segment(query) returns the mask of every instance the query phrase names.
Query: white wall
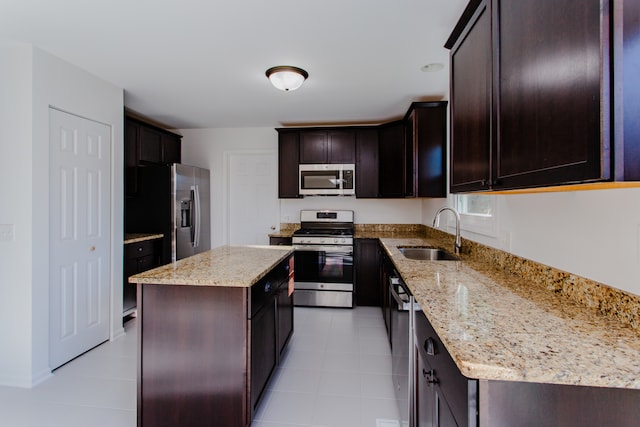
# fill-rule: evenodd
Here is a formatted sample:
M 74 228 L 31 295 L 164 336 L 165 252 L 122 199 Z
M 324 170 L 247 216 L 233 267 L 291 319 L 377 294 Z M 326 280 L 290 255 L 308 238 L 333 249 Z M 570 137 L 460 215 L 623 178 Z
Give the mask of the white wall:
M 112 338 L 123 333 L 121 321 L 122 306 L 121 279 L 122 275 L 123 195 L 123 90 L 110 84 L 36 48 L 23 44 L 0 44 L 0 65 L 11 73 L 11 78 L 0 79 L 2 98 L 1 111 L 2 120 L 0 149 L 3 157 L 0 215 L 0 224 L 15 224 L 15 240 L 11 242 L 0 242 L 2 268 L 0 274 L 0 340 L 7 351 L 0 352 L 0 384 L 29 387 L 45 379 L 50 374 L 48 352 L 49 317 L 48 313 L 49 255 L 49 106 L 110 125 L 112 129 L 112 192 L 111 197 L 112 239 L 111 266 L 112 292 L 111 332 Z
M 497 196 L 497 231 L 493 237 L 462 232 L 464 237 L 584 277 L 627 291 L 640 296 L 640 189 L 611 189 L 603 190 Z M 429 225 L 437 208 L 446 204 L 444 200 L 432 201 L 424 200 L 423 205 L 423 223 Z
M 15 237 L 12 241 L 0 241 L 0 341 L 3 349 L 0 353 L 0 384 L 21 384 L 27 382 L 27 377 L 30 371 L 31 352 L 31 289 L 33 262 L 31 257 L 32 245 L 32 203 L 31 199 L 32 179 L 32 136 L 31 121 L 32 99 L 32 59 L 31 50 L 22 45 L 0 44 L 0 69 L 2 73 L 0 80 L 0 114 L 2 126 L 0 126 L 0 158 L 2 162 L 0 169 L 0 224 L 13 225 Z
M 282 199 L 281 204 L 281 222 L 299 222 L 299 213 L 301 209 L 330 209 L 353 210 L 355 223 L 360 224 L 421 224 L 421 202 L 417 199 L 358 199 L 354 197 L 306 197 L 302 199 Z
M 215 247 L 225 244 L 226 234 L 223 229 L 225 217 L 225 202 L 227 183 L 225 159 L 225 152 L 236 151 L 266 151 L 277 152 L 277 134 L 274 128 L 261 128 L 229 128 L 207 129 L 192 129 L 178 130 L 177 132 L 183 135 L 182 146 L 182 163 L 209 169 L 211 178 L 211 213 L 212 235 L 211 246 Z

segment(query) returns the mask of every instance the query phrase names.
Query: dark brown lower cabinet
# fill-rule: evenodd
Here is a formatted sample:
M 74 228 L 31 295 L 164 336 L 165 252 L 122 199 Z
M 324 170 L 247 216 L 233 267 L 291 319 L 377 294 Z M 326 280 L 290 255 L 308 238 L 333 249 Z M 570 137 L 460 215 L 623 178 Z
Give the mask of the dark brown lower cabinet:
M 137 408 L 138 426 L 205 426 L 248 427 L 273 371 L 279 362 L 279 357 L 293 331 L 293 310 L 292 295 L 283 296 L 277 293 L 288 284 L 291 263 L 289 258 L 274 268 L 270 273 L 250 288 L 215 286 L 205 286 L 138 284 L 138 373 Z
M 278 329 L 277 334 L 278 347 L 277 348 L 279 355 L 282 355 L 290 338 L 293 333 L 294 321 L 294 310 L 293 293 L 290 292 L 289 281 L 280 284 L 276 294 L 277 304 L 277 325 Z M 293 276 L 290 276 L 289 280 L 293 282 Z M 293 265 L 290 265 L 291 271 L 293 270 Z
M 161 262 L 162 241 L 159 239 L 155 239 L 140 242 L 124 244 L 124 261 L 123 270 L 124 274 L 123 285 L 123 317 L 133 312 L 136 307 L 136 285 L 128 283 L 128 278 L 132 275 L 146 271 L 159 266 Z
M 269 238 L 270 242 L 269 245 L 278 245 L 291 246 L 292 244 L 292 238 L 290 237 L 271 237 Z
M 555 426 L 572 427 L 595 426 L 637 426 L 640 419 L 640 390 L 633 389 L 594 387 L 512 381 L 476 380 L 463 376 L 423 313 L 418 311 L 415 316 L 415 339 L 416 366 L 415 370 L 416 400 L 416 425 L 421 426 L 437 426 L 446 427 L 457 426 L 524 427 Z
M 260 399 L 265 389 L 268 381 L 276 366 L 278 353 L 277 348 L 277 343 L 274 338 L 276 333 L 276 302 L 272 295 L 261 309 L 252 317 L 250 324 L 251 332 L 251 354 L 259 357 L 250 357 L 251 371 L 251 414 L 255 413 Z
M 416 363 L 416 425 L 419 427 L 429 427 L 433 426 L 444 427 L 458 427 L 462 425 L 456 422 L 452 411 L 443 396 L 442 392 L 432 377 L 432 371 L 423 357 L 418 357 Z
M 380 276 L 380 271 L 379 246 L 378 239 L 355 239 L 355 259 L 354 263 L 355 273 L 355 282 L 356 306 L 375 306 L 382 307 L 382 297 L 383 291 L 381 287 Z

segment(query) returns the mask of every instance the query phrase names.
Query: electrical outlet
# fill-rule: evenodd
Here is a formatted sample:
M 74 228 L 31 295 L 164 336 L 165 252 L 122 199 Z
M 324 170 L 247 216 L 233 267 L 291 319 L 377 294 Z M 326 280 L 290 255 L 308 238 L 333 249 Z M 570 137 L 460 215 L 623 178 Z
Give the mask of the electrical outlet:
M 0 241 L 13 241 L 14 239 L 14 225 L 12 224 L 0 224 Z

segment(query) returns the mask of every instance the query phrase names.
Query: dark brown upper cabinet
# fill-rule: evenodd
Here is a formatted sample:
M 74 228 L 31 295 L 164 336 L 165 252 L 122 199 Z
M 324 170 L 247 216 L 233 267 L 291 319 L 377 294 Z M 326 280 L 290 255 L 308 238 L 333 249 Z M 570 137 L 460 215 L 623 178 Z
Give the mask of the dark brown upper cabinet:
M 351 130 L 335 130 L 302 130 L 299 132 L 300 144 L 300 164 L 351 164 L 355 163 L 355 133 Z
M 298 164 L 314 163 L 355 164 L 356 182 L 356 197 L 365 198 L 446 197 L 446 191 L 446 125 L 447 101 L 432 102 L 413 102 L 403 119 L 377 125 L 316 128 L 278 128 L 279 144 L 279 198 L 299 198 Z
M 489 0 L 470 2 L 447 45 L 450 49 L 451 87 L 450 94 L 451 104 L 450 189 L 452 193 L 476 190 L 488 190 L 491 177 L 490 173 L 491 157 L 491 66 L 491 13 Z
M 446 100 L 436 102 L 413 102 L 405 118 L 405 197 L 446 197 L 446 142 L 447 130 L 446 126 L 447 104 Z
M 634 60 L 631 41 L 613 34 L 630 34 L 638 31 L 638 6 L 634 4 L 614 8 L 613 2 L 605 0 L 588 0 L 577 2 L 570 0 L 546 0 L 530 3 L 514 0 L 471 0 L 446 45 L 451 51 L 451 89 L 452 111 L 451 160 L 451 192 L 518 189 L 590 182 L 639 179 L 638 139 L 632 140 L 621 131 L 630 125 L 621 113 L 623 104 L 636 85 L 620 83 L 617 69 Z M 635 122 L 640 112 L 640 105 L 629 106 Z
M 377 198 L 379 195 L 379 130 L 375 127 L 370 127 L 356 130 L 356 182 L 356 198 Z
M 640 180 L 640 82 L 638 75 L 640 68 L 640 44 L 638 40 L 640 33 L 640 1 L 625 1 L 620 8 L 614 8 L 614 31 L 622 37 L 614 39 L 614 94 L 616 95 L 614 124 L 615 128 L 615 145 L 621 153 L 616 154 L 615 171 L 615 180 L 634 181 Z
M 181 136 L 134 118 L 125 116 L 125 134 L 124 139 L 125 151 L 125 190 L 127 196 L 135 196 L 138 192 L 138 168 L 147 165 L 181 163 Z
M 297 131 L 282 129 L 277 129 L 278 133 L 278 184 L 279 198 L 299 198 L 299 174 L 298 170 L 299 156 L 299 136 Z
M 406 193 L 405 187 L 406 183 L 405 174 L 405 150 L 404 121 L 400 120 L 386 124 L 381 125 L 379 129 L 379 197 L 384 198 L 404 198 Z
M 126 116 L 125 151 L 128 157 L 125 161 L 141 166 L 148 164 L 165 164 L 180 163 L 181 159 L 181 136 L 170 132 L 163 129 Z

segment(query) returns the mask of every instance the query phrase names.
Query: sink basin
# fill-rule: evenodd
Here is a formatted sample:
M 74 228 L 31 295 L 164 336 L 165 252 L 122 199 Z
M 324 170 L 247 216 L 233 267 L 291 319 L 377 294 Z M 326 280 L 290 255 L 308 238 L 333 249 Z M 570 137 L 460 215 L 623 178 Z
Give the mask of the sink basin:
M 444 261 L 455 261 L 460 260 L 460 258 L 444 250 L 438 248 L 430 247 L 398 247 L 399 251 L 408 259 L 417 260 Z

